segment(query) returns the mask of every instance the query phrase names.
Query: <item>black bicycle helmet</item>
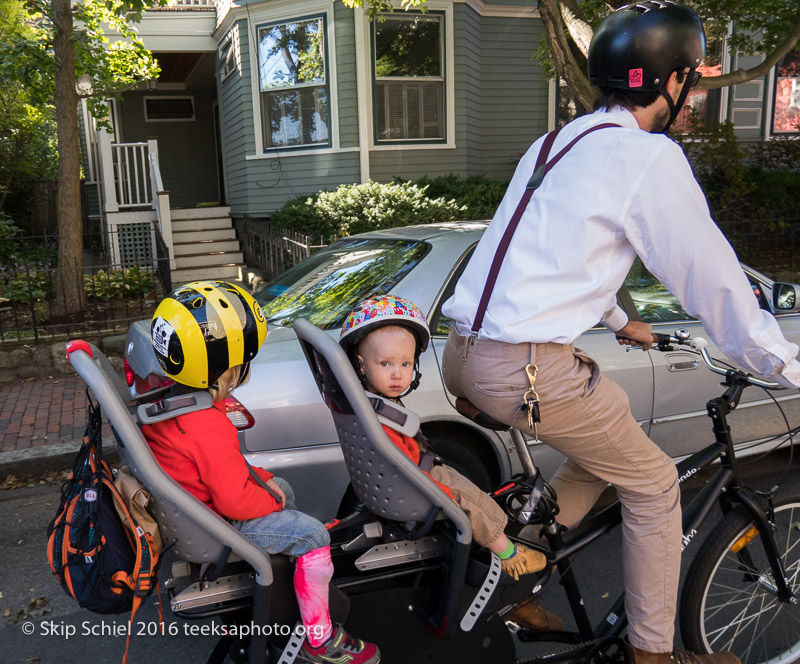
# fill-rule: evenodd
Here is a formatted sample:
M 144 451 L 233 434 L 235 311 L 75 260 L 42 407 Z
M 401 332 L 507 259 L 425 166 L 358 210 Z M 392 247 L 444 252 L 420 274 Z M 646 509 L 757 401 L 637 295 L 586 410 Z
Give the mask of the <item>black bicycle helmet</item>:
M 589 81 L 594 86 L 639 91 L 658 91 L 664 96 L 672 112 L 666 131 L 678 113 L 694 80 L 694 72 L 706 55 L 706 39 L 701 19 L 691 7 L 666 0 L 650 0 L 624 6 L 605 18 L 595 32 L 588 53 Z M 684 71 L 688 68 L 689 72 L 677 105 L 663 87 L 673 71 Z

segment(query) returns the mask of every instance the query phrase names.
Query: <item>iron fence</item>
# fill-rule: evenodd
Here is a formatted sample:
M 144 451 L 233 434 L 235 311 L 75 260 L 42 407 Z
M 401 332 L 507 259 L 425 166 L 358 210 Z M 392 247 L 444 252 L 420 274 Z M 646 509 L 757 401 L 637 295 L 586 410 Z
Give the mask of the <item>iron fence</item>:
M 134 260 L 120 253 L 118 248 L 126 242 L 125 234 L 132 231 L 123 227 L 115 233 L 83 233 L 83 264 L 79 269 L 58 267 L 57 234 L 43 234 L 0 239 L 0 343 L 17 342 L 38 342 L 62 335 L 77 336 L 100 331 L 116 331 L 123 333 L 133 321 L 151 316 L 160 300 L 171 288 L 169 281 L 169 260 L 160 255 L 157 245 L 157 228 L 144 230 L 154 251 L 138 253 Z
M 245 216 L 234 220 L 236 230 L 245 262 L 249 265 L 260 268 L 266 280 L 274 278 L 294 265 L 310 256 L 313 250 L 322 246 L 321 242 L 314 244 L 310 236 L 275 226 L 270 221 Z

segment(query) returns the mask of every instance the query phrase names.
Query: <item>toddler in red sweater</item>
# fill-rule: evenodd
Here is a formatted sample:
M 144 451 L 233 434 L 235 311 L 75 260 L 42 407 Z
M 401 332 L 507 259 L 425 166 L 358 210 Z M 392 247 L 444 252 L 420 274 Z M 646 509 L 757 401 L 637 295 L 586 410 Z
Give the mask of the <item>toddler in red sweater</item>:
M 251 468 L 240 451 L 237 430 L 225 414 L 224 400 L 230 391 L 247 380 L 249 365 L 266 337 L 267 326 L 258 303 L 247 292 L 229 282 L 193 282 L 175 290 L 158 305 L 151 326 L 152 343 L 162 370 L 179 384 L 209 391 L 215 406 L 142 427 L 143 432 L 155 456 L 167 473 L 211 509 L 232 521 L 239 531 L 271 554 L 284 554 L 295 558 L 294 587 L 307 638 L 296 659 L 308 663 L 377 664 L 381 656 L 376 646 L 352 637 L 339 625 L 332 625 L 328 609 L 328 588 L 333 573 L 329 534 L 321 522 L 295 508 L 291 485 L 261 468 Z

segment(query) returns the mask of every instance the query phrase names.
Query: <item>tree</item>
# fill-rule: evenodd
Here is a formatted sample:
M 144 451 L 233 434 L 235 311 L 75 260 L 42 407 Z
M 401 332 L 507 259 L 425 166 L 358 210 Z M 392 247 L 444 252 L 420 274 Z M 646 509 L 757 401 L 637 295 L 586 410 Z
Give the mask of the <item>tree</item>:
M 707 32 L 714 33 L 725 32 L 730 22 L 735 22 L 737 30 L 727 42 L 731 52 L 744 54 L 765 53 L 763 63 L 749 69 L 741 69 L 722 76 L 702 78 L 698 88 L 711 89 L 742 83 L 766 74 L 787 54 L 795 48 L 800 40 L 800 0 L 693 0 L 689 2 L 704 20 Z M 548 69 L 563 78 L 583 106 L 590 109 L 597 93 L 589 83 L 586 71 L 586 57 L 594 28 L 609 11 L 626 4 L 629 0 L 537 0 L 537 6 L 545 31 L 545 49 L 539 52 L 540 60 L 547 60 Z M 392 5 L 386 0 L 343 0 L 348 7 L 364 7 L 371 20 L 381 12 L 392 11 Z M 404 9 L 425 7 L 426 0 L 403 0 L 401 5 Z
M 84 0 L 75 4 L 70 0 L 27 0 L 25 20 L 33 31 L 21 51 L 38 55 L 41 66 L 37 71 L 20 71 L 21 84 L 31 88 L 37 85 L 36 76 L 44 78 L 39 84 L 54 91 L 54 103 L 57 122 L 58 174 L 57 212 L 59 241 L 57 283 L 58 302 L 50 309 L 55 315 L 72 316 L 85 310 L 85 296 L 82 271 L 83 249 L 80 198 L 80 148 L 78 130 L 78 101 L 88 97 L 90 109 L 102 123 L 106 116 L 106 102 L 111 98 L 145 80 L 156 77 L 159 71 L 158 65 L 131 25 L 140 20 L 142 11 L 156 4 L 161 4 L 160 0 Z M 112 43 L 106 35 L 105 25 L 121 37 Z M 80 95 L 75 84 L 79 80 L 88 82 Z
M 30 190 L 32 183 L 43 178 L 54 179 L 56 158 L 55 141 L 55 118 L 52 97 L 52 85 L 48 83 L 42 66 L 44 60 L 41 50 L 31 47 L 35 42 L 35 30 L 27 21 L 22 0 L 0 0 L 0 120 L 0 213 L 6 212 L 7 197 Z M 31 86 L 20 86 L 20 80 L 30 81 Z

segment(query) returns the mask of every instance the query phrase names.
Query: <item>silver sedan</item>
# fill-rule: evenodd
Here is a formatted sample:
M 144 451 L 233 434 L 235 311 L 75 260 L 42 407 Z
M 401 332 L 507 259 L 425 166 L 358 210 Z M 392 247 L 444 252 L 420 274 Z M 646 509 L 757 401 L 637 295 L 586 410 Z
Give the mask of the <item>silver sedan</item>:
M 323 249 L 254 292 L 269 322 L 268 338 L 252 364 L 251 380 L 229 398 L 228 415 L 240 430 L 242 449 L 249 461 L 289 480 L 296 491 L 298 507 L 324 521 L 351 507 L 352 496 L 332 420 L 320 397 L 291 326 L 295 319 L 304 317 L 337 338 L 344 318 L 357 303 L 376 293 L 390 293 L 410 299 L 427 315 L 434 341 L 421 358 L 421 387 L 404 399 L 406 406 L 420 413 L 423 429 L 441 456 L 486 489 L 521 469 L 508 437 L 479 427 L 457 413 L 442 381 L 440 364 L 443 347 L 452 322 L 440 312 L 488 222 L 452 222 L 380 231 L 344 238 Z M 718 379 L 698 363 L 698 357 L 678 348 L 673 352 L 624 352 L 609 330 L 599 325 L 583 334 L 575 344 L 595 358 L 605 372 L 628 392 L 633 414 L 650 437 L 675 459 L 688 455 L 712 441 L 705 411 L 706 402 L 721 392 Z M 699 322 L 686 315 L 677 300 L 637 260 L 617 300 L 629 315 L 653 323 L 656 331 L 669 333 L 684 327 L 694 336 L 708 337 Z M 747 454 L 773 448 L 786 438 L 787 427 L 771 396 L 752 390 L 731 418 L 738 448 Z M 777 283 L 743 265 L 760 305 L 776 315 L 786 338 L 800 343 L 800 286 Z M 150 344 L 149 321 L 137 321 L 129 328 L 126 356 L 135 392 L 158 383 L 162 376 Z M 543 444 L 532 444 L 533 458 L 548 477 L 560 461 L 559 455 Z M 800 424 L 800 394 L 793 390 L 777 397 L 793 428 Z M 721 353 L 711 344 L 711 353 L 721 358 Z

